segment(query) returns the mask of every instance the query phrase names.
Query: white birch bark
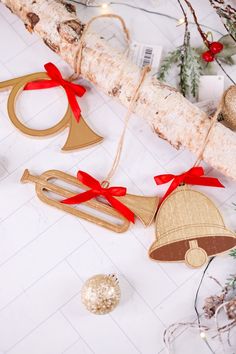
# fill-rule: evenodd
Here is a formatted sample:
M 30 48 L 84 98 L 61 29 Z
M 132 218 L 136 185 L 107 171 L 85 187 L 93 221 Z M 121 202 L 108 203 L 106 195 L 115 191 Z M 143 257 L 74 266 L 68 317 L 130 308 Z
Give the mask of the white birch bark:
M 164 86 L 149 75 L 145 81 L 140 91 L 140 96 L 134 112 L 146 119 L 156 134 L 177 148 L 183 147 L 197 154 L 204 141 L 210 122 L 206 114 L 193 105 L 179 93 L 170 88 Z M 74 60 L 83 26 L 77 16 L 73 5 L 59 0 L 1 0 L 10 10 L 22 19 L 27 29 L 38 34 L 50 48 L 60 55 L 66 62 L 73 66 Z M 107 94 L 116 98 L 126 107 L 129 105 L 130 98 L 139 79 L 139 68 L 114 49 L 110 47 L 108 43 L 97 35 L 89 30 L 85 38 L 81 68 L 82 76 L 94 84 Z M 224 174 L 236 180 L 236 134 L 218 122 L 212 132 L 210 139 L 203 156 L 204 161 Z

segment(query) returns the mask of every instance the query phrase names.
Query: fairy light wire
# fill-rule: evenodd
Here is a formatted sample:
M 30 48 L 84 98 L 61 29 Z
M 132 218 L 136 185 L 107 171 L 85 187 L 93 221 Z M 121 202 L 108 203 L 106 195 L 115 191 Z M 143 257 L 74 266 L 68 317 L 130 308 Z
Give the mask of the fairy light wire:
M 125 6 L 131 8 L 142 11 L 147 13 L 154 14 L 173 20 L 177 21 L 177 26 L 179 26 L 185 23 L 185 19 L 179 19 L 173 16 L 163 13 L 151 10 L 141 7 L 126 3 L 124 3 L 113 1 L 105 3 L 105 2 L 101 4 L 89 4 L 89 2 L 85 3 L 81 1 L 74 0 L 70 0 L 70 1 L 88 8 L 98 8 L 107 9 L 109 5 L 110 6 L 115 5 Z M 217 30 L 209 26 L 202 24 L 201 23 L 197 21 L 197 24 L 194 20 L 194 22 L 189 21 L 188 23 L 192 25 L 193 25 L 208 29 L 223 36 L 224 34 Z M 226 71 L 223 66 L 219 61 L 217 58 L 215 60 L 221 69 L 231 82 L 235 85 L 236 83 L 230 76 Z
M 200 318 L 201 316 L 198 309 L 198 303 L 200 291 L 208 269 L 211 263 L 214 259 L 216 257 L 212 257 L 208 262 L 205 268 L 204 269 L 195 294 L 194 307 L 195 312 L 197 317 L 196 321 L 192 322 L 180 322 L 174 323 L 167 328 L 164 332 L 163 336 L 163 340 L 166 348 L 167 349 L 169 354 L 171 354 L 170 341 L 171 343 L 174 338 L 176 338 L 175 332 L 176 332 L 182 327 L 192 328 L 196 328 L 199 330 L 199 334 L 201 338 L 204 342 L 212 354 L 216 354 L 215 353 L 208 341 L 207 337 L 206 332 L 210 332 L 214 333 L 214 329 L 211 329 L 207 326 L 202 325 L 201 322 Z
M 182 20 L 173 16 L 163 13 L 151 10 L 141 7 L 126 3 L 117 2 L 115 1 L 99 4 L 93 4 L 85 3 L 81 1 L 74 0 L 70 0 L 71 2 L 84 6 L 88 8 L 99 8 L 106 9 L 109 7 L 107 6 L 118 5 L 123 6 L 135 9 L 146 13 L 153 14 L 168 18 L 168 19 L 176 21 L 178 26 L 183 24 L 185 22 L 181 23 L 178 22 Z M 213 31 L 223 36 L 223 33 L 211 27 L 200 23 L 201 26 L 205 28 Z M 193 22 L 189 22 L 189 24 L 194 25 L 196 24 Z
M 200 333 L 201 338 L 203 339 L 207 346 L 210 351 L 214 354 L 214 352 L 211 347 L 206 337 L 207 336 L 202 337 L 201 335 L 202 331 L 201 329 L 202 327 L 201 325 L 200 314 L 198 310 L 198 303 L 199 295 L 205 276 L 207 271 L 210 265 L 215 258 L 215 257 L 210 258 L 210 259 L 203 272 L 195 295 L 194 305 L 194 309 L 197 316 L 197 320 Z M 205 331 L 204 333 L 205 334 Z

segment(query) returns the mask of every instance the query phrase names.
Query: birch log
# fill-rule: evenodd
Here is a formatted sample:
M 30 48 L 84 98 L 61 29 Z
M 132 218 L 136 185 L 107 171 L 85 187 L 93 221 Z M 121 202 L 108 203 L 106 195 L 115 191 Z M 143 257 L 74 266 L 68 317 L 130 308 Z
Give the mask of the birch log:
M 156 134 L 166 140 L 176 148 L 185 147 L 196 155 L 204 141 L 210 122 L 206 114 L 193 105 L 179 93 L 172 89 L 163 85 L 150 75 L 141 88 L 139 99 L 135 109 L 136 113 L 146 119 Z M 74 5 L 60 0 L 0 0 L 14 13 L 21 18 L 28 30 L 37 33 L 52 50 L 57 53 L 68 63 L 73 66 L 74 61 L 83 28 L 83 24 L 77 17 Z M 81 70 L 83 77 L 89 80 L 107 94 L 117 99 L 127 108 L 135 87 L 139 78 L 139 68 L 128 60 L 120 53 L 110 47 L 106 41 L 102 39 L 95 33 L 89 30 L 85 37 L 84 44 Z M 213 130 L 208 144 L 203 156 L 204 161 L 224 174 L 236 180 L 236 134 L 218 122 Z

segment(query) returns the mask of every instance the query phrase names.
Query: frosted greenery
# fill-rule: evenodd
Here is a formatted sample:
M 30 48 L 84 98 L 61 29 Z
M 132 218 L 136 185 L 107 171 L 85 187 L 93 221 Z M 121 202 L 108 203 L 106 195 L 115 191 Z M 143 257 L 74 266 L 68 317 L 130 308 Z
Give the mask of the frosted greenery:
M 177 65 L 179 69 L 179 86 L 181 93 L 185 96 L 191 95 L 194 97 L 196 97 L 198 91 L 200 75 L 201 75 L 202 71 L 201 59 L 195 48 L 191 47 L 190 42 L 190 36 L 188 31 L 185 39 L 184 44 L 180 46 L 175 50 L 168 53 L 166 57 L 163 61 L 158 74 L 158 80 L 165 81 L 171 70 L 173 66 Z

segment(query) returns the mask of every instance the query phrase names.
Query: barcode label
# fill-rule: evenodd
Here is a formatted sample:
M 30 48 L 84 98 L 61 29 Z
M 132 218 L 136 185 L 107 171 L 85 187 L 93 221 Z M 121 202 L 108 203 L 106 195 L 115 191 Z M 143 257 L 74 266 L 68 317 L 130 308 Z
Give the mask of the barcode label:
M 157 45 L 149 45 L 133 41 L 130 48 L 130 57 L 133 62 L 142 68 L 143 67 L 147 65 L 151 66 L 153 70 L 157 71 L 160 63 L 162 51 L 162 47 Z
M 152 65 L 153 59 L 153 48 L 151 47 L 145 47 L 143 58 L 142 65 L 142 67 L 149 65 Z

